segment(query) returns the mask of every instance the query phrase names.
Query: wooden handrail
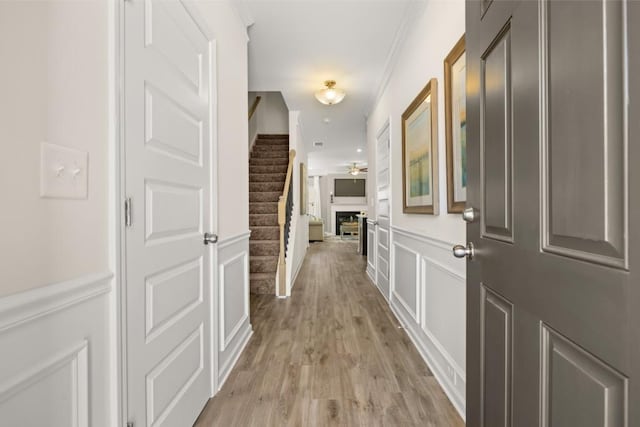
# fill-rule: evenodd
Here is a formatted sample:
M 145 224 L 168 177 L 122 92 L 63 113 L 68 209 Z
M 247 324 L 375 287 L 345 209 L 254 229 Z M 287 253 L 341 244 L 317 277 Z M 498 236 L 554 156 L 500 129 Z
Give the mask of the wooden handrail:
M 248 113 L 248 120 L 252 120 L 251 119 L 255 112 L 261 100 L 261 96 L 257 96 L 254 101 Z
M 286 258 L 285 239 L 286 209 L 293 171 L 296 152 L 293 148 L 289 153 L 289 158 L 285 182 L 282 195 L 279 197 L 278 206 L 278 219 L 280 238 L 279 271 L 279 279 L 278 296 L 284 296 L 286 293 Z

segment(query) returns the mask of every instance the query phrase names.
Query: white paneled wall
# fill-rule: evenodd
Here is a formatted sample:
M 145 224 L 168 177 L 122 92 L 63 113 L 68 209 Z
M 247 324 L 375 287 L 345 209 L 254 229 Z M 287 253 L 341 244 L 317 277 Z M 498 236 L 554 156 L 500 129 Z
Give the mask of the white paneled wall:
M 381 217 L 390 216 L 391 236 L 376 232 L 379 244 L 384 246 L 388 240 L 391 254 L 390 305 L 460 414 L 465 417 L 465 316 L 466 308 L 465 261 L 455 259 L 451 253 L 452 245 L 466 242 L 466 227 L 459 215 L 442 211 L 439 216 L 403 213 L 402 114 L 431 77 L 438 79 L 438 165 L 440 206 L 446 206 L 446 189 L 444 89 L 444 59 L 465 31 L 465 0 L 425 1 L 423 11 L 415 14 L 407 25 L 408 30 L 401 39 L 394 59 L 367 120 L 367 132 L 370 182 L 368 190 L 378 189 L 380 182 L 390 181 L 391 203 L 378 202 L 370 207 L 370 218 L 379 222 Z M 390 172 L 388 176 L 379 172 L 379 163 L 382 157 L 378 152 L 381 130 L 389 123 L 390 151 Z M 376 264 L 369 264 L 367 270 L 372 279 L 376 279 L 379 288 L 385 289 L 382 273 L 387 266 L 378 252 Z
M 218 315 L 218 387 L 220 388 L 228 376 L 252 334 L 252 329 L 249 314 L 249 243 L 250 231 L 220 241 L 218 245 L 218 255 L 219 277 L 217 301 L 218 309 L 213 311 Z
M 451 256 L 451 243 L 433 239 L 392 225 L 391 252 L 392 262 L 390 303 L 391 307 L 458 411 L 464 416 L 465 400 L 465 373 L 466 301 L 465 262 Z
M 16 294 L 0 299 L 0 346 L 3 361 L 0 365 L 0 426 L 95 427 L 114 425 L 116 420 L 111 412 L 111 388 L 113 384 L 111 336 L 110 337 L 112 274 L 93 275 Z

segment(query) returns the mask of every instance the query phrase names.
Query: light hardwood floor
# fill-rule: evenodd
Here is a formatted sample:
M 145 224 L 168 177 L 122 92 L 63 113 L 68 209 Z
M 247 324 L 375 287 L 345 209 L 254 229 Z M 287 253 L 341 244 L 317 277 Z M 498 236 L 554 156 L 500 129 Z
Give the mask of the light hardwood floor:
M 220 392 L 207 405 L 196 423 L 197 427 L 295 426 L 460 426 L 464 424 L 406 334 L 399 325 L 381 295 L 365 274 L 365 259 L 357 254 L 354 242 L 322 242 L 311 245 L 290 298 L 285 300 L 263 295 L 252 295 L 251 312 L 254 335 Z

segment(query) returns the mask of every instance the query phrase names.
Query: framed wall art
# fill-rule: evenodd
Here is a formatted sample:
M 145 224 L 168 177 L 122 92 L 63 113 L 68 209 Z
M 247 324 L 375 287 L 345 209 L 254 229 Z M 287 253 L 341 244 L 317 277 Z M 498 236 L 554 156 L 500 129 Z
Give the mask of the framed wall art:
M 466 132 L 466 71 L 465 36 L 461 37 L 444 61 L 445 103 L 445 124 L 447 179 L 447 207 L 449 213 L 461 213 L 465 209 L 467 181 Z
M 403 207 L 403 213 L 429 214 L 438 215 L 438 163 L 437 148 L 438 144 L 437 125 L 437 80 L 432 78 L 425 87 L 416 97 L 402 115 Z

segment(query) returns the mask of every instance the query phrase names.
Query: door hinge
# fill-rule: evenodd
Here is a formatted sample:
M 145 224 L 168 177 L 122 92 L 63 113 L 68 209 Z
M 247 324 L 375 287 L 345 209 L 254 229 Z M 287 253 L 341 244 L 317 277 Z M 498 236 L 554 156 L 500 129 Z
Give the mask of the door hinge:
M 127 423 L 126 427 L 134 427 L 134 423 L 132 422 L 127 422 Z
M 124 213 L 125 217 L 124 218 L 125 227 L 130 227 L 132 224 L 132 202 L 131 198 L 127 198 L 124 202 Z

